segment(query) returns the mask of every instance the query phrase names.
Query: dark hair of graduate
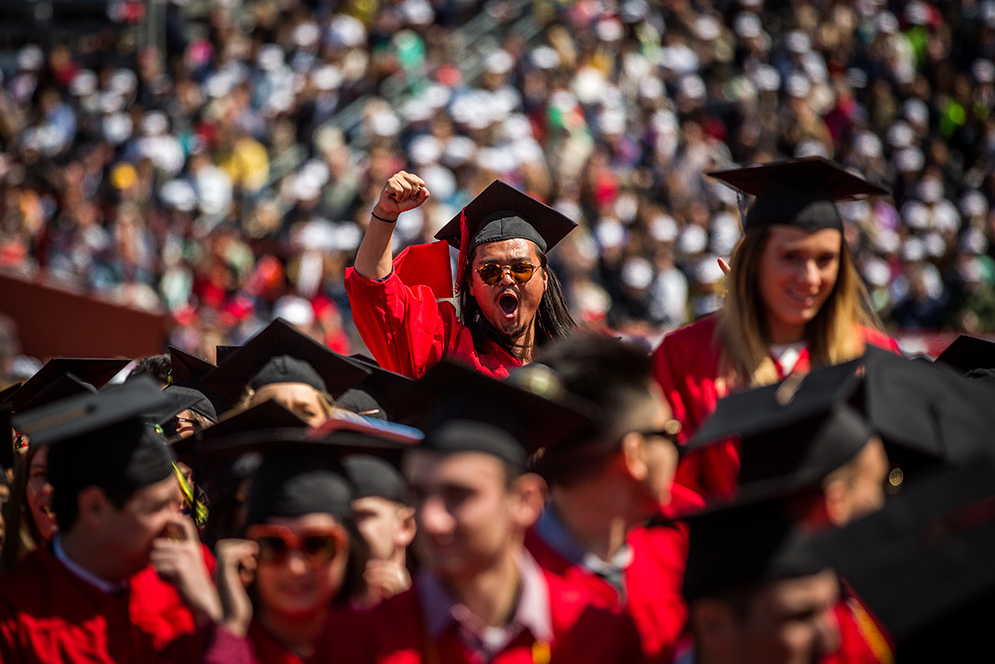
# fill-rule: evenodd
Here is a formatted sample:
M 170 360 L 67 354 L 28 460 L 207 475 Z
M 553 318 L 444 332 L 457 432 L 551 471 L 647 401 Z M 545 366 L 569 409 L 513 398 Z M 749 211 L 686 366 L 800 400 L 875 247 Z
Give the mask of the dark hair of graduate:
M 534 323 L 536 329 L 535 342 L 537 347 L 542 347 L 554 341 L 568 337 L 576 326 L 563 293 L 563 289 L 554 271 L 549 268 L 546 256 L 535 244 L 541 267 L 547 274 L 547 286 L 536 312 Z M 471 330 L 475 348 L 480 351 L 485 339 L 489 337 L 510 352 L 514 351 L 505 341 L 496 335 L 491 335 L 492 327 L 483 317 L 475 297 L 469 293 L 469 286 L 473 271 L 470 267 L 474 258 L 472 254 L 467 259 L 470 263 L 464 271 L 461 281 L 457 286 L 457 302 L 462 322 Z
M 140 358 L 136 360 L 135 365 L 124 380 L 132 380 L 142 375 L 150 375 L 163 384 L 169 383 L 169 376 L 171 369 L 171 356 L 168 354 L 159 354 Z

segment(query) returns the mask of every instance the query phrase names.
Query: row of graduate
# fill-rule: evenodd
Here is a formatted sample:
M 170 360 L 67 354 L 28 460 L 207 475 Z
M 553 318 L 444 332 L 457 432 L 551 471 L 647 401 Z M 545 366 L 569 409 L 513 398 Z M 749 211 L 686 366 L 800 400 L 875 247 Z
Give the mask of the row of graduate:
M 399 172 L 385 186 L 347 282 L 356 321 L 375 360 L 338 356 L 278 320 L 238 348 L 219 348 L 217 367 L 172 348 L 165 388 L 148 376 L 95 390 L 121 367 L 108 360 L 54 360 L 29 381 L 2 394 L 20 442 L 10 515 L 24 518 L 38 548 L 25 554 L 17 531 L 3 546 L 8 573 L 0 587 L 0 657 L 5 661 L 310 661 L 387 662 L 566 661 L 811 662 L 912 660 L 973 645 L 937 621 L 987 616 L 973 605 L 991 594 L 981 562 L 990 533 L 990 386 L 962 374 L 990 365 L 991 344 L 964 336 L 937 363 L 900 357 L 897 346 L 859 313 L 835 199 L 878 190 L 822 159 L 724 173 L 724 179 L 757 196 L 731 267 L 726 310 L 668 336 L 652 356 L 617 339 L 574 331 L 546 255 L 573 223 L 500 182 L 485 191 L 439 234 L 457 250 L 456 307 L 443 301 L 452 285 L 448 245 L 412 248 L 394 260 L 390 249 L 393 220 L 431 195 L 417 176 Z M 951 583 L 952 562 L 935 552 L 956 551 L 958 583 Z

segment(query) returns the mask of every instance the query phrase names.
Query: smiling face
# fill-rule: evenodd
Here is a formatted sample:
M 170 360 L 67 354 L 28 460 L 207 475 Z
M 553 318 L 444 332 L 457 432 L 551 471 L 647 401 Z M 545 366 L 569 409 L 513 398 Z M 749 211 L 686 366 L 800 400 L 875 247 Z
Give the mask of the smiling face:
M 537 247 L 532 241 L 524 239 L 511 239 L 479 245 L 475 250 L 470 267 L 473 272 L 470 276 L 469 292 L 476 300 L 483 316 L 496 330 L 513 342 L 523 340 L 530 331 L 547 284 L 547 274 L 545 268 L 539 268 L 534 271 L 530 280 L 524 284 L 518 284 L 511 275 L 510 270 L 505 270 L 497 284 L 490 286 L 483 282 L 476 270 L 487 263 L 505 266 L 521 261 L 541 266 Z
M 46 544 L 50 541 L 58 529 L 52 509 L 52 496 L 53 488 L 48 479 L 48 467 L 47 463 L 48 447 L 43 445 L 38 447 L 31 458 L 28 470 L 28 479 L 26 489 L 26 497 L 32 520 L 39 535 Z
M 772 225 L 757 271 L 757 282 L 771 343 L 794 343 L 804 339 L 805 326 L 814 319 L 831 294 L 839 273 L 842 238 L 840 231 L 831 228 L 812 232 L 790 226 Z

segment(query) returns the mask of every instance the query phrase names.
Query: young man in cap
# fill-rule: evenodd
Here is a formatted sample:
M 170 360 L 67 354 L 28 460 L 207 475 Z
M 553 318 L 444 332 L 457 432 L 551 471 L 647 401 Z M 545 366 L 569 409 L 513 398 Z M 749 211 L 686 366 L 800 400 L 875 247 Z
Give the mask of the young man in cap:
M 549 501 L 537 524 L 529 531 L 525 545 L 544 569 L 586 585 L 609 606 L 623 608 L 633 618 L 641 637 L 644 655 L 648 661 L 669 661 L 686 621 L 687 609 L 680 590 L 688 544 L 686 528 L 676 524 L 655 528 L 642 527 L 648 518 L 665 513 L 676 516 L 702 506 L 700 497 L 672 482 L 678 459 L 676 436 L 679 429 L 658 385 L 653 381 L 651 361 L 644 351 L 606 335 L 587 333 L 572 336 L 544 349 L 534 364 L 515 371 L 508 380 L 517 384 L 543 377 L 539 374 L 547 366 L 561 379 L 566 390 L 599 406 L 606 419 L 602 432 L 585 439 L 573 438 L 558 446 L 547 446 L 538 466 L 549 484 Z
M 447 244 L 441 243 L 420 247 L 394 261 L 391 247 L 394 225 L 400 213 L 420 206 L 430 197 L 424 182 L 416 176 L 402 171 L 389 178 L 372 213 L 369 226 L 358 251 L 354 268 L 347 270 L 346 283 L 355 322 L 369 350 L 382 367 L 417 379 L 442 357 L 460 361 L 491 376 L 505 378 L 511 369 L 531 361 L 535 348 L 568 334 L 574 325 L 555 274 L 548 268 L 546 253 L 576 226 L 569 218 L 497 180 L 471 202 L 435 236 L 458 249 L 456 289 L 459 311 L 450 303 L 439 303 L 437 299 L 452 297 Z M 436 289 L 415 284 L 423 279 L 434 284 Z
M 366 454 L 354 454 L 343 459 L 343 466 L 355 490 L 352 506 L 358 528 L 369 546 L 370 555 L 364 575 L 368 589 L 366 603 L 371 606 L 410 587 L 411 580 L 407 565 L 407 550 L 415 535 L 414 509 L 410 506 L 406 482 L 395 466 L 381 458 Z
M 689 517 L 690 537 L 688 560 L 683 590 L 689 605 L 689 640 L 683 645 L 674 661 L 678 664 L 814 664 L 839 649 L 840 634 L 833 608 L 839 600 L 839 579 L 827 560 L 822 558 L 776 500 L 728 505 L 703 511 Z
M 522 545 L 524 535 L 542 510 L 544 486 L 541 478 L 527 470 L 529 453 L 590 426 L 592 422 L 574 409 L 444 360 L 428 371 L 417 386 L 422 398 L 435 399 L 424 420 L 425 440 L 405 455 L 402 465 L 414 496 L 418 531 L 415 547 L 421 568 L 410 589 L 387 600 L 358 618 L 354 628 L 356 652 L 348 650 L 349 643 L 329 642 L 325 651 L 344 660 L 385 663 L 556 662 L 630 662 L 639 660 L 638 638 L 628 618 L 593 605 L 593 597 L 581 586 L 541 570 Z
M 193 521 L 180 515 L 181 497 L 172 456 L 161 435 L 140 419 L 142 414 L 161 407 L 165 398 L 153 380 L 141 377 L 118 387 L 61 401 L 16 418 L 14 424 L 32 436 L 32 444 L 51 445 L 48 473 L 54 490 L 53 507 L 61 528 L 50 548 L 35 549 L 0 586 L 0 660 L 12 662 L 131 662 L 194 661 L 199 657 L 208 627 L 221 618 L 221 605 L 207 570 Z

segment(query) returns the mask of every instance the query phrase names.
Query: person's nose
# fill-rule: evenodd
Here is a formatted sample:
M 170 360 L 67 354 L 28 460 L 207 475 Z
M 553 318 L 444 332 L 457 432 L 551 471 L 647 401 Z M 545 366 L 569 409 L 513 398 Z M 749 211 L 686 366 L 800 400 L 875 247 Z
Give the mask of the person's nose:
M 302 551 L 298 548 L 294 548 L 289 551 L 287 555 L 286 564 L 287 570 L 296 575 L 300 575 L 305 574 L 308 570 L 308 564 Z
M 809 286 L 818 286 L 821 278 L 818 266 L 814 260 L 804 261 L 801 268 L 799 277 L 802 282 L 803 283 Z
M 499 282 L 502 285 L 511 285 L 516 283 L 512 275 L 511 266 L 501 266 L 501 278 Z
M 446 534 L 452 531 L 454 526 L 454 519 L 439 496 L 431 496 L 424 499 L 418 510 L 418 527 L 427 534 L 434 535 Z

